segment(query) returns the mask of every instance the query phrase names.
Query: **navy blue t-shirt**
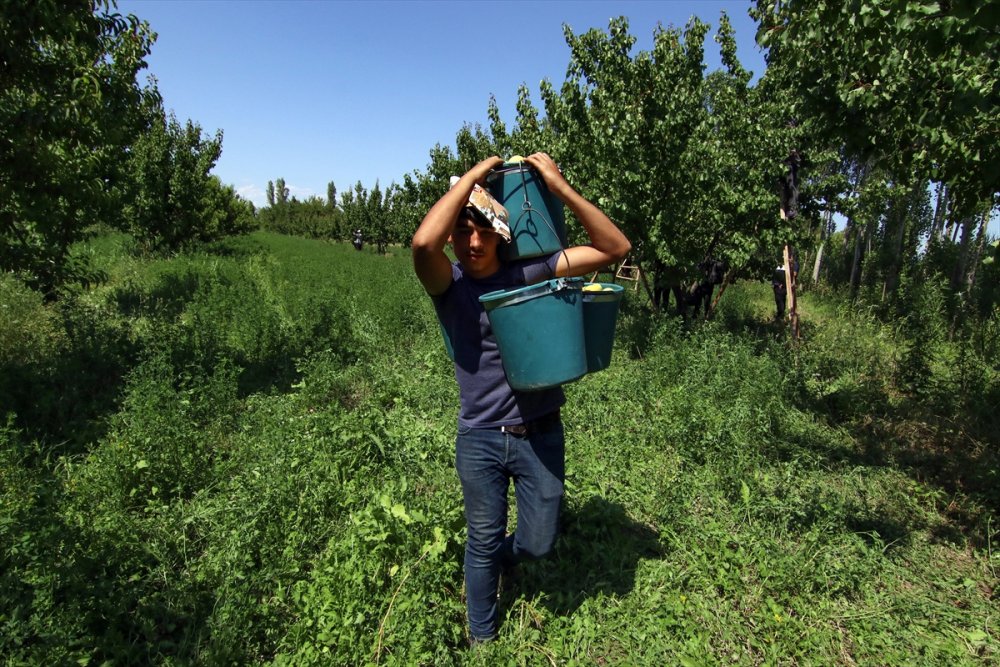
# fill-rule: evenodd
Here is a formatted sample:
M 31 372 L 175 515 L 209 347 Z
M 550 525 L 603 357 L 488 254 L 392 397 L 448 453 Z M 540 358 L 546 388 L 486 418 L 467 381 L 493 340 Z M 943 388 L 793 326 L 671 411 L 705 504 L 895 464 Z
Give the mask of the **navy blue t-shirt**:
M 504 263 L 496 273 L 483 279 L 474 279 L 465 275 L 459 262 L 452 263 L 452 283 L 445 292 L 432 298 L 438 318 L 452 345 L 455 355 L 455 373 L 460 393 L 459 425 L 467 427 L 490 428 L 527 422 L 553 412 L 566 401 L 561 387 L 527 392 L 512 389 L 506 379 L 497 342 L 483 306 L 479 301 L 480 296 L 498 290 L 515 288 L 549 279 L 554 276 L 558 254 L 550 256 Z

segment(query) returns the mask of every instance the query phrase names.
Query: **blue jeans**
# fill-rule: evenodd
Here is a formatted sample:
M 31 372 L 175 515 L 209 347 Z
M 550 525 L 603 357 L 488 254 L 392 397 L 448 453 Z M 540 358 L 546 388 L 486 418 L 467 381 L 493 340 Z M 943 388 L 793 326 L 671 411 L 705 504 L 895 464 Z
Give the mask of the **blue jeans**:
M 473 429 L 460 427 L 456 441 L 456 466 L 462 485 L 468 536 L 464 560 L 468 618 L 471 637 L 481 640 L 496 637 L 498 625 L 498 586 L 501 566 L 543 557 L 550 552 L 556 539 L 565 472 L 565 445 L 563 428 L 559 419 L 554 419 L 546 429 L 520 437 L 494 429 Z M 507 490 L 511 479 L 514 483 L 518 515 L 515 534 L 505 538 L 508 516 Z

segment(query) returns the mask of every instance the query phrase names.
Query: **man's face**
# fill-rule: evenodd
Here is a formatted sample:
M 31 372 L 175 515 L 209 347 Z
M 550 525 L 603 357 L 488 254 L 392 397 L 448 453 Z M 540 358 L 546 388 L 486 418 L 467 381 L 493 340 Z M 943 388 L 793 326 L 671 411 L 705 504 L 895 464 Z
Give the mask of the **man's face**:
M 456 257 L 462 265 L 464 271 L 474 278 L 482 278 L 487 277 L 499 270 L 501 264 L 497 252 L 497 248 L 500 238 L 496 232 L 474 224 L 464 215 L 459 217 L 451 237 L 451 241 Z

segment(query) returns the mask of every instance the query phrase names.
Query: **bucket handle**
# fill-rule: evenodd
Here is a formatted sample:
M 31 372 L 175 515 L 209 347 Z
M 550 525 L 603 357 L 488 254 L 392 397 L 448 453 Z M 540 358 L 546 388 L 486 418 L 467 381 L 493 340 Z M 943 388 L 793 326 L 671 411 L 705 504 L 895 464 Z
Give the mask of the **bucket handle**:
M 522 190 L 524 201 L 521 206 L 521 212 L 510 229 L 513 237 L 517 225 L 526 213 L 534 212 L 539 216 L 551 232 L 554 238 L 559 239 L 559 235 L 554 226 L 540 210 L 533 208 L 527 194 L 528 187 L 525 174 L 531 167 L 522 167 L 519 171 L 522 182 Z M 567 261 L 567 267 L 569 264 L 569 259 L 565 248 L 560 248 L 560 251 Z M 542 178 L 539 173 L 538 178 Z
M 560 278 L 551 279 L 547 282 L 550 288 L 549 293 L 553 294 L 572 289 L 574 289 L 575 282 L 568 278 Z M 512 297 L 505 301 L 501 306 L 510 306 L 525 302 L 546 295 L 537 293 L 541 290 L 529 290 L 525 292 Z M 545 283 L 538 283 L 539 288 Z
M 532 167 L 521 164 L 517 167 L 520 174 L 522 182 L 522 190 L 524 201 L 521 206 L 521 212 L 510 226 L 510 231 L 513 238 L 516 234 L 516 229 L 518 224 L 525 214 L 533 212 L 538 215 L 552 233 L 554 238 L 559 239 L 560 237 L 554 226 L 540 210 L 533 208 L 527 194 L 527 180 L 525 174 Z M 560 248 L 560 252 L 565 258 L 567 262 L 567 268 L 569 265 L 569 259 L 565 248 Z M 494 173 L 500 173 L 500 170 L 494 170 Z M 540 173 L 537 177 L 541 178 Z M 511 303 L 517 303 L 516 300 Z
M 514 228 L 521 219 L 527 213 L 536 212 L 552 233 L 554 237 L 558 239 L 559 235 L 552 224 L 541 211 L 532 207 L 531 203 L 527 195 L 528 186 L 525 174 L 530 167 L 520 169 L 520 174 L 522 182 L 522 191 L 524 200 L 521 206 L 521 212 L 515 221 L 515 225 L 510 228 L 513 235 Z M 541 178 L 540 174 L 538 177 Z

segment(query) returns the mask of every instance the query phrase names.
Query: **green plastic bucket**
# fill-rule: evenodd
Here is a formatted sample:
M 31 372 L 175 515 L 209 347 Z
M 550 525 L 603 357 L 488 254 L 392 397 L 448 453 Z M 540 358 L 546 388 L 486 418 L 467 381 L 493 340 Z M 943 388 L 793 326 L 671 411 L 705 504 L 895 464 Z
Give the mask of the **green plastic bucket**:
M 610 364 L 619 305 L 624 294 L 624 287 L 610 283 L 588 283 L 588 285 L 600 285 L 602 291 L 591 291 L 586 289 L 582 290 L 583 308 L 583 323 L 588 373 L 602 370 Z
M 508 383 L 516 390 L 529 391 L 550 388 L 578 379 L 587 372 L 583 319 L 582 278 L 558 278 L 521 288 L 490 292 L 480 297 L 497 341 Z
M 498 251 L 501 260 L 505 261 L 549 255 L 565 247 L 567 243 L 563 204 L 548 188 L 538 172 L 526 163 L 504 163 L 501 167 L 490 173 L 486 179 L 487 190 L 508 210 L 512 238 L 510 243 L 499 244 Z

